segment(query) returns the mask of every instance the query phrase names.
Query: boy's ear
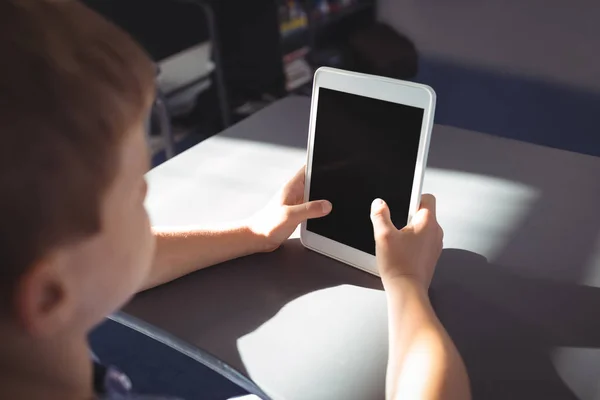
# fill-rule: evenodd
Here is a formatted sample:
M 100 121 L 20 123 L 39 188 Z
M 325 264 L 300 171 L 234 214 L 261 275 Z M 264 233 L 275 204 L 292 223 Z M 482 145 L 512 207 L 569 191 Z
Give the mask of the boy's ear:
M 73 294 L 70 289 L 71 277 L 69 276 L 65 258 L 58 254 L 54 254 L 38 261 L 27 270 L 20 278 L 14 294 L 14 314 L 20 327 L 32 336 L 43 337 L 51 336 L 67 328 L 72 322 L 76 310 Z

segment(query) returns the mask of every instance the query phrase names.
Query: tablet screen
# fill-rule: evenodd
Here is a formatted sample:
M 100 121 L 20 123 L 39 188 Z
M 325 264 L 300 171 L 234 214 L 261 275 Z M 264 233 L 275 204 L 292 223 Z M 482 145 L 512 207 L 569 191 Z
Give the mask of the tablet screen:
M 408 216 L 424 110 L 420 108 L 379 100 L 319 87 L 319 93 L 313 149 L 310 189 L 310 200 L 326 199 L 333 203 L 333 211 L 328 217 L 308 221 L 307 230 L 370 254 L 375 255 L 375 245 L 370 217 L 370 205 L 375 198 L 383 198 L 390 206 L 393 223 L 399 228 L 405 226 Z

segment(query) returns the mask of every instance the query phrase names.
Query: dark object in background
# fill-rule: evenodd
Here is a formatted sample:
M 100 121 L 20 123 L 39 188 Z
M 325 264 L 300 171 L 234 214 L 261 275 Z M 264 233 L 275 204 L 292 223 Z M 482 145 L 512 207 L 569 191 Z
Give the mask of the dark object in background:
M 285 80 L 281 50 L 281 40 L 279 31 L 278 10 L 276 2 L 269 0 L 254 0 L 250 1 L 230 0 L 207 0 L 214 10 L 217 28 L 219 32 L 227 87 L 231 105 L 235 109 L 248 100 L 261 99 L 265 93 L 277 97 L 285 95 Z
M 380 23 L 376 23 L 353 34 L 350 39 L 349 44 L 349 54 L 352 59 L 353 69 L 360 72 L 400 79 L 408 79 L 412 78 L 417 74 L 418 68 L 418 55 L 414 44 L 407 38 L 397 32 L 387 25 Z
M 219 91 L 211 91 L 210 107 L 204 109 L 204 116 L 216 116 L 212 122 L 218 131 L 229 125 L 229 106 L 226 99 L 225 88 L 219 76 L 221 70 L 213 74 L 214 66 L 211 61 L 211 50 L 215 54 L 218 44 L 214 34 L 211 30 L 210 12 L 204 6 L 202 1 L 151 0 L 83 0 L 83 3 L 109 20 L 131 35 L 147 52 L 160 68 L 160 73 L 157 80 L 158 88 L 164 95 L 164 102 L 170 118 L 187 116 L 194 108 L 198 100 L 204 98 L 212 86 L 219 86 Z M 182 58 L 194 63 L 182 71 Z M 215 63 L 219 64 L 216 57 L 212 57 Z M 218 116 L 223 117 L 219 124 Z M 162 64 L 167 61 L 169 66 Z M 177 61 L 174 68 L 173 61 Z M 215 101 L 215 95 L 219 101 Z
M 342 69 L 346 67 L 346 58 L 344 53 L 342 49 L 328 48 L 330 49 L 322 49 L 313 51 L 311 59 L 314 64 L 318 66 L 324 66 L 338 68 Z

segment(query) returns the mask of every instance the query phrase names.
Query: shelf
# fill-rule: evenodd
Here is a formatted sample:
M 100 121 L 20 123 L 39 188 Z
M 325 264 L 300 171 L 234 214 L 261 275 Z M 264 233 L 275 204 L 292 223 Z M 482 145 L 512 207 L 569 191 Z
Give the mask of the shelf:
M 301 27 L 303 28 L 299 28 L 283 33 L 281 33 L 281 39 L 283 43 L 296 42 L 308 37 L 309 33 L 309 31 L 308 27 Z
M 281 36 L 284 40 L 290 37 L 292 37 L 298 35 L 306 34 L 308 31 L 308 27 L 306 26 L 305 26 L 293 29 L 284 31 L 281 32 Z
M 281 50 L 284 55 L 288 54 L 297 50 L 310 44 L 310 33 L 308 28 L 302 28 L 287 33 L 281 36 Z
M 338 11 L 328 14 L 324 16 L 314 16 L 314 24 L 317 29 L 321 29 L 329 26 L 338 22 L 351 15 L 364 11 L 368 10 L 370 8 L 374 7 L 374 3 L 370 2 L 361 2 L 348 6 Z

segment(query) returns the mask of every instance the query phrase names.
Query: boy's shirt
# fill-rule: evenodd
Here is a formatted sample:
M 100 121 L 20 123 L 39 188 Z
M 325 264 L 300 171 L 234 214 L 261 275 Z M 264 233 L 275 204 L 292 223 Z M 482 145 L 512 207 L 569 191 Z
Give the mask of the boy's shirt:
M 94 391 L 98 400 L 183 400 L 175 397 L 169 397 L 149 395 L 137 395 L 132 392 L 132 384 L 129 378 L 122 372 L 113 366 L 107 367 L 95 361 L 94 362 Z M 253 395 L 238 397 L 237 400 L 261 400 Z
M 122 372 L 112 366 L 106 367 L 94 361 L 94 390 L 98 400 L 182 400 L 174 397 L 136 395 L 132 393 L 132 384 L 129 378 Z

